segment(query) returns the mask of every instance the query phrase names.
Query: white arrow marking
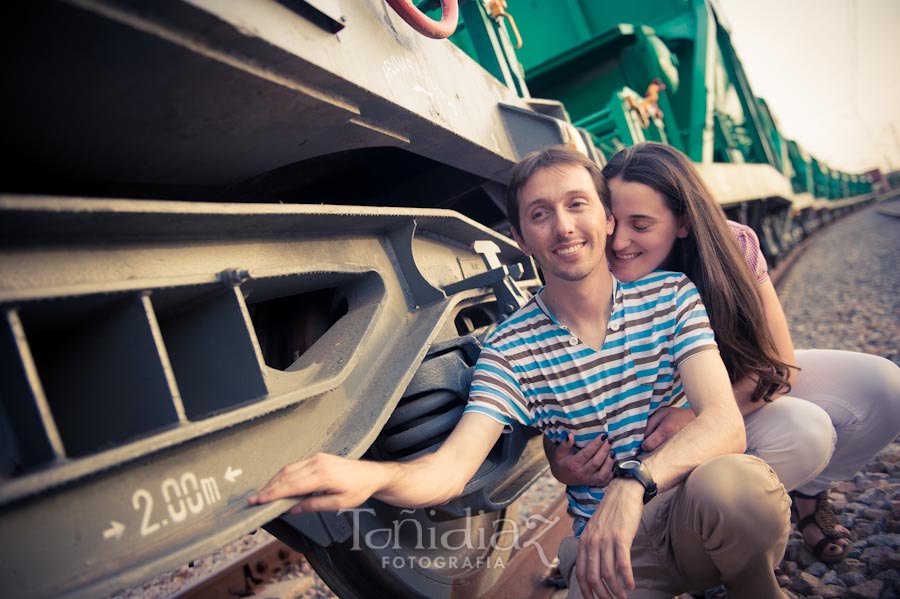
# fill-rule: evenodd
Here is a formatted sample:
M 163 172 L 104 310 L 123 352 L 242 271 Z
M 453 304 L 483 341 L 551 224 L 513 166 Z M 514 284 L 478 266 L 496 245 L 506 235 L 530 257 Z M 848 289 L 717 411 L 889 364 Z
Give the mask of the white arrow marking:
M 117 539 L 121 538 L 123 534 L 125 529 L 125 525 L 119 522 L 115 521 L 110 521 L 111 526 L 103 531 L 103 537 L 108 540 L 113 538 Z
M 242 475 L 242 469 L 234 469 L 229 465 L 224 476 L 225 479 L 232 483 L 234 483 L 237 478 Z

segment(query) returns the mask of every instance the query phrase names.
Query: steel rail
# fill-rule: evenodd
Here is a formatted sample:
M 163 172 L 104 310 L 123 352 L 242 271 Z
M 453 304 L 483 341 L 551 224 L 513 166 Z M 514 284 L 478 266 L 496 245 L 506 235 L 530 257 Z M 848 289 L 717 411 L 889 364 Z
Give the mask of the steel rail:
M 295 565 L 305 561 L 304 557 L 277 539 L 273 539 L 225 563 L 219 568 L 172 595 L 170 599 L 220 599 L 224 597 L 239 597 L 256 596 L 279 597 L 275 587 L 280 587 Z M 550 599 L 557 590 L 544 582 L 549 569 L 545 563 L 555 558 L 560 540 L 570 533 L 570 522 L 566 513 L 566 499 L 563 493 L 541 513 L 533 515 L 528 519 L 548 523 L 544 527 L 534 526 L 518 539 L 519 548 L 512 555 L 506 564 L 502 575 L 491 591 L 481 599 L 504 599 L 511 596 L 533 599 Z
M 242 597 L 258 595 L 268 586 L 275 582 L 289 570 L 291 566 L 305 560 L 304 556 L 274 538 L 225 563 L 221 567 L 172 595 L 170 599 L 219 599 L 225 597 Z

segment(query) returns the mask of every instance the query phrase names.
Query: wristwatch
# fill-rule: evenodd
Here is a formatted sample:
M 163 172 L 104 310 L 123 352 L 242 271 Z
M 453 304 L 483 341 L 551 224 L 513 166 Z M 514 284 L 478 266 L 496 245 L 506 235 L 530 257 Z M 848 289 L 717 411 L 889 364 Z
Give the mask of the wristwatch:
M 629 458 L 617 461 L 614 465 L 613 473 L 613 477 L 631 478 L 636 480 L 641 483 L 644 488 L 643 504 L 646 504 L 657 495 L 658 491 L 657 485 L 654 481 L 647 467 L 641 460 L 634 458 Z

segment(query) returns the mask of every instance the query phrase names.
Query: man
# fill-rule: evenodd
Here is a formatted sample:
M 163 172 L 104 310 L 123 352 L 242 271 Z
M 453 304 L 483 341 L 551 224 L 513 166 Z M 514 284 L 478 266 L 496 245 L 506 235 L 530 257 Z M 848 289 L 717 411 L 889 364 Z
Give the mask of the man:
M 457 427 L 438 452 L 404 464 L 355 461 L 321 454 L 285 467 L 249 502 L 255 504 L 285 497 L 321 493 L 301 500 L 295 510 L 322 511 L 356 507 L 371 496 L 399 506 L 424 508 L 458 496 L 503 431 L 513 420 L 538 428 L 554 439 L 573 435 L 577 447 L 602 441 L 618 459 L 615 477 L 603 487 L 571 487 L 567 491 L 580 539 L 568 538 L 561 549 L 561 570 L 573 572 L 570 597 L 663 597 L 724 583 L 731 598 L 781 597 L 773 572 L 787 542 L 789 501 L 773 472 L 760 460 L 744 455 L 745 431 L 702 304 L 693 284 L 678 273 L 655 273 L 633 283 L 621 284 L 609 272 L 605 251 L 613 226 L 608 191 L 597 166 L 575 150 L 555 146 L 527 156 L 514 169 L 506 203 L 516 242 L 542 267 L 546 286 L 490 336 L 476 366 L 469 403 Z M 687 403 L 698 417 L 654 453 L 636 459 L 648 417 L 657 407 Z

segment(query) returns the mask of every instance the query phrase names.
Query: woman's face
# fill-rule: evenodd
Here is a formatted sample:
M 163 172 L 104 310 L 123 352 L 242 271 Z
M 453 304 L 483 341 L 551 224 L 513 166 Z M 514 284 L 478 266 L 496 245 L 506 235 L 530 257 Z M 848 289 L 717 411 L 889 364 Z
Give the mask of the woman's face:
M 667 206 L 662 195 L 651 187 L 641 183 L 623 181 L 619 176 L 608 182 L 611 198 L 612 212 L 615 218 L 615 229 L 608 242 L 608 257 L 612 271 L 619 280 L 627 282 L 639 279 L 662 265 L 668 257 L 677 239 L 686 237 L 689 233 L 689 227 L 681 222 Z

